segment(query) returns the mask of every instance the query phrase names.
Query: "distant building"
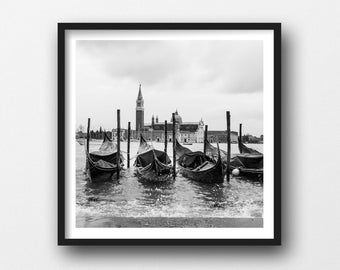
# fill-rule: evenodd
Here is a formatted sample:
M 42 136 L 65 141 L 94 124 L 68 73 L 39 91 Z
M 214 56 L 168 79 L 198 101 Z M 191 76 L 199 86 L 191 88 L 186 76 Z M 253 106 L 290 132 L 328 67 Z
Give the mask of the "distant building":
M 131 130 L 132 138 L 138 139 L 140 134 L 142 134 L 146 140 L 151 140 L 155 141 L 164 142 L 165 138 L 165 122 L 159 122 L 157 114 L 155 119 L 154 114 L 151 119 L 151 123 L 145 124 L 144 121 L 144 100 L 142 95 L 141 84 L 140 84 L 137 98 L 136 103 L 136 127 L 135 131 Z M 202 119 L 197 122 L 183 122 L 183 121 L 176 108 L 175 116 L 175 120 L 176 136 L 179 142 L 186 143 L 203 143 L 204 139 L 204 123 Z M 226 131 L 208 131 L 208 140 L 212 142 L 226 142 Z M 173 125 L 172 122 L 172 115 L 169 122 L 167 122 L 167 136 L 169 142 L 173 141 L 172 134 Z M 237 142 L 238 133 L 231 131 L 231 142 Z M 126 134 L 122 134 L 122 138 L 124 138 Z
M 215 142 L 223 143 L 227 143 L 227 132 L 226 130 L 222 131 L 208 130 L 208 134 L 207 137 L 209 142 L 212 143 L 217 143 Z M 231 137 L 231 143 L 237 143 L 238 141 L 238 133 L 234 131 L 231 131 L 230 135 Z
M 139 85 L 139 89 L 138 96 L 136 102 L 136 131 L 139 132 L 144 129 L 144 101 L 141 90 L 141 84 Z
M 249 134 L 247 134 L 242 136 L 242 142 L 247 143 L 251 143 L 258 144 L 258 143 L 262 144 L 263 142 L 263 136 L 262 134 L 260 138 Z
M 136 104 L 136 129 L 131 131 L 131 139 L 139 139 L 141 133 L 146 140 L 162 142 L 165 140 L 165 122 L 159 122 L 158 116 L 154 117 L 154 114 L 151 119 L 151 123 L 147 124 L 144 123 L 144 100 L 142 95 L 141 84 L 139 84 L 139 89 Z M 182 118 L 179 114 L 176 108 L 175 117 L 176 136 L 179 142 L 184 143 L 204 143 L 204 123 L 202 119 L 197 122 L 183 122 Z M 207 138 L 210 143 L 227 143 L 227 130 L 208 130 Z M 259 138 L 249 134 L 242 136 L 242 141 L 246 143 L 263 143 L 263 134 Z M 172 134 L 173 124 L 171 115 L 169 123 L 167 121 L 167 135 L 169 143 L 173 141 Z M 104 138 L 101 126 L 99 131 L 90 130 L 90 138 L 95 139 L 102 139 Z M 76 131 L 76 138 L 86 138 L 87 134 L 84 130 L 84 126 L 80 126 Z M 231 143 L 238 143 L 238 133 L 234 131 L 231 131 Z M 110 138 L 116 139 L 116 129 L 109 131 L 105 131 Z M 121 140 L 127 140 L 127 129 L 121 128 Z
M 202 143 L 204 140 L 204 123 L 202 119 L 198 122 L 192 122 L 194 123 L 187 122 L 183 122 L 179 127 L 179 129 L 180 141 L 185 143 L 187 142 L 191 142 Z
M 178 141 L 186 143 L 192 143 L 203 142 L 204 138 L 204 123 L 202 119 L 197 122 L 183 122 L 182 118 L 176 109 L 175 116 L 175 120 L 176 136 Z M 165 138 L 165 122 L 158 122 L 158 116 L 156 116 L 156 122 L 154 117 L 152 115 L 151 124 L 145 124 L 144 128 L 143 135 L 147 140 L 153 140 L 161 142 L 164 142 Z M 172 117 L 171 115 L 170 122 L 167 122 L 168 139 L 170 143 L 172 140 L 172 132 L 173 128 Z

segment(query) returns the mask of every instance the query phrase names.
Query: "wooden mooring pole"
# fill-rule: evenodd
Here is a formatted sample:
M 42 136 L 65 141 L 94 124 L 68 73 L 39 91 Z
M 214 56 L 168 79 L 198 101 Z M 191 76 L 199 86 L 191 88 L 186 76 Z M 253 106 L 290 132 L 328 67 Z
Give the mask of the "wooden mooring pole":
M 90 118 L 88 118 L 87 133 L 87 141 L 86 148 L 87 146 L 86 150 L 88 154 L 89 152 L 89 148 L 90 134 L 90 120 L 91 122 Z
M 242 144 L 242 123 L 240 123 L 239 126 L 239 139 Z
M 118 108 L 117 113 L 117 179 L 119 179 L 120 171 L 120 111 Z
M 168 141 L 167 137 L 168 139 L 167 132 L 167 120 L 165 120 L 165 126 L 164 133 L 165 131 L 164 136 L 164 152 L 167 153 L 167 139 Z
M 206 154 L 207 143 L 208 137 L 208 125 L 205 125 L 204 138 L 204 152 L 203 150 L 204 154 Z
M 227 182 L 231 181 L 230 180 L 230 162 L 231 146 L 230 129 L 230 111 L 228 111 L 226 112 L 227 124 L 227 172 L 226 174 L 227 178 Z
M 172 128 L 173 130 L 172 134 L 173 150 L 173 179 L 177 178 L 176 177 L 176 128 L 175 117 L 175 113 L 172 113 L 172 120 L 173 124 Z
M 131 131 L 131 124 L 132 123 L 128 122 L 128 133 L 127 138 L 128 136 L 127 141 L 127 168 L 130 168 L 130 141 L 131 133 L 130 135 Z
M 238 144 L 239 152 L 242 153 L 242 150 L 240 145 L 242 142 L 242 123 L 240 123 L 239 126 L 239 135 L 238 139 L 239 143 Z
M 88 168 L 88 157 L 89 149 L 90 133 L 90 118 L 88 118 L 87 130 L 86 145 L 86 158 L 85 169 L 85 173 L 87 172 Z

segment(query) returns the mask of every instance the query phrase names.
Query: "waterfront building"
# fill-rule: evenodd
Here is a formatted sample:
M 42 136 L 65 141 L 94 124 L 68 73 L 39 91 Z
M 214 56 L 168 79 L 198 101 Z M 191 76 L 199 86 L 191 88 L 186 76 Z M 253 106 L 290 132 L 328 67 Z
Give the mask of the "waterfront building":
M 216 143 L 217 141 L 220 143 L 227 143 L 227 130 L 208 130 L 208 133 L 207 138 L 210 143 Z M 237 143 L 238 141 L 238 132 L 232 131 L 230 133 L 231 143 Z
M 132 138 L 138 139 L 141 133 L 145 139 L 160 142 L 164 142 L 165 138 L 165 122 L 159 122 L 158 115 L 152 115 L 151 123 L 144 123 L 144 100 L 142 94 L 141 85 L 139 85 L 139 89 L 137 98 L 136 103 L 136 132 L 132 132 Z M 204 123 L 202 118 L 196 122 L 184 122 L 176 109 L 175 116 L 175 120 L 176 136 L 179 142 L 184 143 L 203 143 L 204 139 Z M 226 142 L 226 130 L 219 131 L 215 131 L 211 130 L 213 131 L 208 131 L 208 140 L 211 142 L 216 142 L 218 141 L 222 143 Z M 167 122 L 168 140 L 170 143 L 173 140 L 172 135 L 172 130 L 173 126 L 172 119 L 172 114 L 169 121 Z M 231 133 L 231 143 L 237 143 L 237 139 L 238 133 L 233 131 Z
M 179 142 L 188 143 L 192 143 L 203 142 L 204 138 L 204 123 L 202 119 L 197 122 L 183 122 L 181 117 L 176 109 L 175 116 L 175 120 L 176 136 Z M 161 142 L 164 142 L 165 137 L 164 133 L 165 129 L 165 122 L 159 122 L 157 117 L 152 116 L 150 124 L 145 124 L 143 133 L 144 137 L 148 140 L 153 140 Z M 167 122 L 168 138 L 169 142 L 173 141 L 172 140 L 172 128 L 173 130 L 172 115 L 169 122 Z

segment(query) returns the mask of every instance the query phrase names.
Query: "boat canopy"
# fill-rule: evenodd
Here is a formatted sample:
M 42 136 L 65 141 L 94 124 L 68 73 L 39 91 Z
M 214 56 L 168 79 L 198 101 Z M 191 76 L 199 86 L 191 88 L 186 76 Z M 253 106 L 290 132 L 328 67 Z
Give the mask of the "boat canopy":
M 191 152 L 183 154 L 178 160 L 179 164 L 185 168 L 196 168 L 202 164 L 207 161 L 214 162 L 214 160 L 210 158 L 202 152 L 200 151 L 194 151 L 196 152 Z
M 234 157 L 231 160 L 230 164 L 234 167 L 242 167 L 252 169 L 262 169 L 263 167 L 263 155 L 253 154 L 239 154 Z
M 165 152 L 154 149 L 151 149 L 142 153 L 137 155 L 135 162 L 135 166 L 139 166 L 144 167 L 151 163 L 152 163 L 155 158 L 156 157 L 161 163 L 166 164 L 170 164 L 171 162 L 170 158 L 168 156 Z
M 108 137 L 106 133 L 104 131 L 104 138 L 103 142 L 98 150 L 89 153 L 89 159 L 94 163 L 99 161 L 100 160 L 110 163 L 117 164 L 118 159 L 117 154 L 117 147 L 116 143 L 112 142 L 112 140 Z M 121 163 L 124 159 L 123 156 L 121 154 L 120 161 Z

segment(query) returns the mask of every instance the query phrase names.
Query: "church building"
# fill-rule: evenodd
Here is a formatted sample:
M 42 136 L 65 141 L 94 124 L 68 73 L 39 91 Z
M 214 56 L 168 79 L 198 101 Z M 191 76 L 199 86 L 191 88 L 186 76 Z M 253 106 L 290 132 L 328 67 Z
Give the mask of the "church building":
M 144 101 L 141 89 L 141 85 L 139 85 L 139 90 L 136 102 L 136 134 L 138 138 L 141 133 L 148 140 L 153 140 L 161 142 L 164 142 L 165 136 L 164 132 L 165 130 L 165 122 L 159 122 L 157 117 L 152 116 L 151 123 L 147 124 L 144 124 Z M 189 143 L 203 142 L 204 138 L 204 123 L 202 119 L 197 122 L 183 122 L 181 117 L 176 109 L 175 115 L 176 137 L 180 142 Z M 168 140 L 172 142 L 172 130 L 173 126 L 172 121 L 172 115 L 169 122 L 167 122 Z
M 176 109 L 175 118 L 176 136 L 179 142 L 186 143 L 192 143 L 203 142 L 204 138 L 204 123 L 202 119 L 198 122 L 183 122 L 182 118 Z M 165 138 L 164 134 L 165 128 L 165 122 L 158 122 L 158 116 L 156 116 L 156 120 L 152 115 L 151 124 L 145 124 L 145 135 L 147 139 L 151 139 L 156 141 L 163 142 Z M 172 142 L 172 128 L 173 130 L 172 116 L 170 116 L 170 122 L 167 121 L 168 140 Z
M 154 114 L 151 119 L 151 123 L 144 124 L 144 101 L 141 89 L 141 85 L 139 85 L 139 89 L 138 96 L 136 102 L 136 139 L 139 139 L 139 134 L 143 134 L 143 137 L 147 140 L 157 141 L 160 142 L 164 142 L 165 138 L 165 124 L 167 127 L 167 133 L 168 141 L 170 142 L 173 140 L 172 135 L 173 124 L 172 121 L 172 114 L 170 117 L 170 121 L 159 122 L 158 116 L 154 117 Z M 204 139 L 204 123 L 202 119 L 197 122 L 183 122 L 181 117 L 176 108 L 175 117 L 176 136 L 179 142 L 184 143 L 203 143 Z M 226 131 L 208 131 L 208 140 L 211 142 L 226 142 Z M 238 133 L 231 131 L 231 140 L 233 143 L 237 142 Z

